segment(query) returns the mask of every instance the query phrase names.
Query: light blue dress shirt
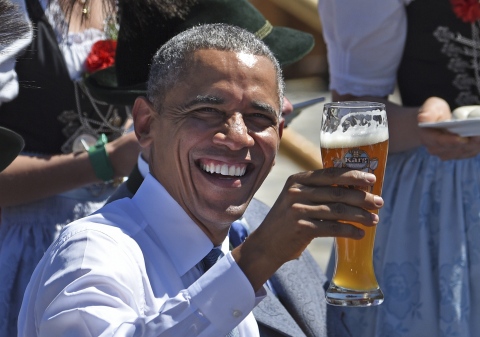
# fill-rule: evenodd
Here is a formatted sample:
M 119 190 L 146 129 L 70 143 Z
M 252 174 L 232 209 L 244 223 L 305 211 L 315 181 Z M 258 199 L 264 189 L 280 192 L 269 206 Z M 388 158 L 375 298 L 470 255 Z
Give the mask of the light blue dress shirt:
M 68 225 L 42 258 L 33 275 L 26 292 L 19 318 L 19 337 L 46 336 L 224 336 L 238 324 L 240 336 L 259 336 L 257 324 L 251 311 L 266 295 L 263 288 L 255 294 L 253 288 L 228 251 L 228 237 L 221 246 L 226 255 L 204 274 L 196 265 L 213 247 L 212 243 L 154 177 L 149 174 L 132 200 L 127 198 L 110 203 L 94 214 Z

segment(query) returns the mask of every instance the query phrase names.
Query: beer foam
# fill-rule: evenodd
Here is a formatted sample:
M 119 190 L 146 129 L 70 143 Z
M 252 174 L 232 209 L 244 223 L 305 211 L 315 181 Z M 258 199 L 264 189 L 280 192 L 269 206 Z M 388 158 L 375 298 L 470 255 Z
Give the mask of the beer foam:
M 320 143 L 322 148 L 336 148 L 360 146 L 365 146 L 382 142 L 388 140 L 389 136 L 388 131 L 388 126 L 384 111 L 380 110 L 373 110 L 373 111 L 362 113 L 352 113 L 341 116 L 339 123 L 334 123 L 334 125 L 324 126 L 320 136 Z M 369 125 L 368 129 L 364 126 Z

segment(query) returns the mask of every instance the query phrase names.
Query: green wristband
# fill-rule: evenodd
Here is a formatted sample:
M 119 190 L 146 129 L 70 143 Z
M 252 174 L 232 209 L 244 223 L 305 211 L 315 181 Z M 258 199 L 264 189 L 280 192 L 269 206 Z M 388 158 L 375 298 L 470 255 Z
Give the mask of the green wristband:
M 97 177 L 105 182 L 110 181 L 114 178 L 114 171 L 105 148 L 105 144 L 109 142 L 105 134 L 101 134 L 95 145 L 91 146 L 88 150 L 89 156 L 90 161 Z

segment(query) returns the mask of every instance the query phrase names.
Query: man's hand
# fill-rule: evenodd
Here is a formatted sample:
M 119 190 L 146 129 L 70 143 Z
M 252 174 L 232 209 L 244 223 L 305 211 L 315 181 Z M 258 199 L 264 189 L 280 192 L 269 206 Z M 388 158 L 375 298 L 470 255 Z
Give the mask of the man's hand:
M 371 187 L 375 181 L 375 175 L 363 172 L 336 168 L 320 170 L 300 173 L 290 177 L 276 202 L 259 228 L 250 235 L 244 243 L 232 252 L 233 256 L 256 290 L 284 263 L 300 256 L 304 250 L 314 238 L 331 236 L 346 237 L 356 239 L 363 237 L 363 230 L 341 221 L 351 221 L 358 222 L 366 226 L 375 226 L 379 220 L 377 215 L 366 210 L 376 210 L 383 206 L 383 200 L 379 197 L 359 189 L 353 189 L 344 186 Z
M 419 132 L 421 142 L 427 149 L 430 154 L 437 156 L 443 160 L 449 160 L 470 158 L 475 156 L 480 153 L 480 137 L 462 137 L 442 129 L 426 128 L 420 128 Z M 419 123 L 424 122 L 438 122 L 451 119 L 451 111 L 447 102 L 440 98 L 436 97 L 432 97 L 427 99 L 419 111 L 417 118 Z

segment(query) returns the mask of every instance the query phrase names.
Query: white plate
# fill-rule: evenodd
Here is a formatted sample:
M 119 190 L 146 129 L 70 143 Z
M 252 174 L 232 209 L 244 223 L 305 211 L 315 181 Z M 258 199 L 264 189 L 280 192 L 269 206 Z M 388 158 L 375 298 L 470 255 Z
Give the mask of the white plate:
M 448 130 L 448 131 L 459 135 L 463 137 L 480 136 L 480 118 L 466 118 L 468 119 L 456 120 L 454 119 L 440 122 L 428 123 L 419 123 L 419 127 L 430 128 L 438 128 Z

